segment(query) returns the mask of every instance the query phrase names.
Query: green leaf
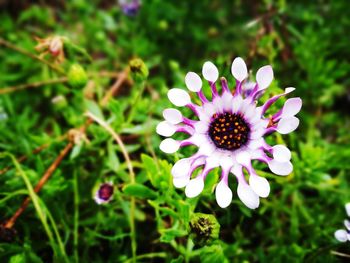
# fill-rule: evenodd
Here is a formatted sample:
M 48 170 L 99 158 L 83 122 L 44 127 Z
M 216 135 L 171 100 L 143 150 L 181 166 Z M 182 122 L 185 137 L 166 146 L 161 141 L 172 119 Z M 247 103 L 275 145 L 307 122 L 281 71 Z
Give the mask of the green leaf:
M 126 185 L 123 189 L 123 192 L 127 195 L 132 196 L 143 199 L 154 199 L 158 196 L 156 192 L 146 186 L 140 184 L 134 183 L 136 184 L 130 184 Z
M 161 229 L 160 231 L 161 235 L 160 240 L 162 242 L 169 243 L 177 237 L 182 237 L 188 234 L 187 233 L 187 232 L 183 230 L 175 229 Z
M 9 258 L 9 263 L 21 263 L 25 262 L 25 258 L 24 254 L 16 254 L 18 255 L 11 256 L 10 260 Z
M 211 245 L 213 246 L 208 246 L 201 249 L 200 258 L 200 262 L 207 263 L 224 263 L 229 262 L 227 258 L 225 257 L 224 252 L 222 246 L 218 245 Z
M 101 110 L 97 103 L 93 101 L 89 100 L 85 100 L 85 105 L 87 109 L 87 111 L 91 112 L 93 114 L 99 118 L 99 119 L 103 120 L 105 119 Z
M 159 188 L 160 184 L 159 180 L 158 179 L 159 171 L 154 159 L 151 157 L 145 154 L 142 154 L 141 156 L 142 164 L 147 173 L 147 175 L 149 179 L 154 187 Z
M 181 254 L 178 258 L 174 259 L 171 260 L 170 263 L 180 263 L 184 262 L 184 258 Z

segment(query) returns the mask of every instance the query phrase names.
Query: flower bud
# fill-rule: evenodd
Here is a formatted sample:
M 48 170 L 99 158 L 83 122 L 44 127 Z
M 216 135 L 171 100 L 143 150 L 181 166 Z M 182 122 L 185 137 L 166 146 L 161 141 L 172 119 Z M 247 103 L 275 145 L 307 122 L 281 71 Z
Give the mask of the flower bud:
M 220 230 L 220 226 L 215 216 L 211 215 L 212 214 L 194 213 L 190 221 L 190 237 L 193 241 L 196 244 L 200 246 L 208 245 L 214 241 L 214 240 L 218 239 Z
M 68 77 L 68 83 L 74 88 L 81 88 L 85 86 L 88 80 L 87 74 L 82 66 L 78 64 L 72 64 L 69 69 L 67 77 Z
M 102 204 L 110 202 L 113 198 L 114 190 L 114 186 L 112 182 L 110 182 L 106 183 L 100 184 L 96 192 L 95 193 L 94 200 L 95 200 L 97 204 Z
M 39 38 L 35 38 L 38 43 L 35 48 L 39 53 L 40 51 L 40 55 L 43 56 L 46 54 L 50 54 L 54 60 L 56 62 L 61 63 L 63 62 L 65 58 L 64 51 L 64 43 L 67 39 L 65 37 L 59 36 L 51 36 L 43 39 Z
M 138 58 L 136 58 L 129 61 L 129 65 L 130 71 L 134 79 L 135 78 L 137 80 L 143 80 L 147 78 L 149 74 L 148 68 L 147 67 L 143 60 Z
M 55 109 L 57 110 L 61 110 L 67 106 L 68 104 L 67 100 L 66 100 L 65 96 L 61 95 L 57 95 L 59 96 L 56 96 L 51 99 L 51 103 L 53 104 Z

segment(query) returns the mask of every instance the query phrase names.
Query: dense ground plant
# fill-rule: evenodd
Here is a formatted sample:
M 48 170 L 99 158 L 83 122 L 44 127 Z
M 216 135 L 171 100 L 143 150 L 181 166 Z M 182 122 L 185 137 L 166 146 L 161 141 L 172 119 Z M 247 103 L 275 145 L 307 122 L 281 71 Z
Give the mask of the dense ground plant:
M 338 242 L 348 237 L 347 226 L 343 227 L 344 206 L 350 199 L 350 143 L 349 92 L 350 52 L 347 32 L 350 25 L 348 0 L 330 1 L 168 1 L 160 0 L 138 1 L 75 0 L 67 1 L 15 1 L 0 1 L 0 238 L 0 262 L 283 262 L 341 262 L 349 259 L 350 251 L 349 242 Z M 173 150 L 180 146 L 178 142 L 189 140 L 188 135 L 173 132 L 179 129 L 195 134 L 203 127 L 207 129 L 206 140 L 197 141 L 197 145 L 236 153 L 256 140 L 265 155 L 263 159 L 246 158 L 235 158 L 234 165 L 245 167 L 238 177 L 249 192 L 235 191 L 238 182 L 217 164 L 204 172 L 205 180 L 193 183 L 186 177 L 187 190 L 177 189 L 173 179 L 193 168 L 186 161 L 195 153 L 197 146 L 189 145 L 173 154 L 163 154 L 170 148 L 156 132 L 174 138 L 170 145 Z M 263 124 L 262 133 L 277 131 L 259 140 L 250 136 L 255 128 L 247 113 L 255 111 Z M 197 127 L 191 119 L 194 111 L 203 119 L 202 105 L 206 105 L 211 121 Z M 215 110 L 226 109 L 232 100 L 240 100 L 240 109 L 216 113 L 210 105 L 219 106 Z M 297 126 L 296 115 L 302 101 L 303 106 L 298 115 L 300 122 L 297 132 L 281 136 Z M 238 131 L 234 138 L 221 129 L 221 121 L 231 129 Z M 169 110 L 163 111 L 185 101 L 193 106 Z M 296 86 L 292 98 L 278 95 L 291 91 L 288 86 Z M 196 168 L 191 179 L 203 178 L 201 170 Z M 196 127 L 179 127 L 179 118 Z M 224 164 L 233 164 L 223 155 L 215 155 Z M 273 104 L 262 116 L 260 111 L 272 100 Z M 285 118 L 294 120 L 293 125 L 282 125 Z M 275 176 L 275 172 L 285 168 L 284 177 Z M 245 104 L 253 95 L 258 104 Z M 276 170 L 271 162 L 285 163 Z M 272 65 L 276 78 L 272 81 L 272 69 L 262 65 Z M 184 82 L 190 90 L 198 93 L 186 94 Z M 208 57 L 212 62 L 201 67 Z M 266 196 L 271 187 L 271 194 L 268 198 L 258 198 Z M 242 194 L 250 193 L 249 198 L 242 198 Z M 206 161 L 201 158 L 199 163 L 202 167 Z

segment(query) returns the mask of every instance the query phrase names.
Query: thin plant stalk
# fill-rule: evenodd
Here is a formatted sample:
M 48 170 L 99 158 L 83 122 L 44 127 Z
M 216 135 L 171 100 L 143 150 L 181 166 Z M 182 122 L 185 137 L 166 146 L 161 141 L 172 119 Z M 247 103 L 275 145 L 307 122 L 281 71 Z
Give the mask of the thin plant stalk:
M 129 170 L 130 180 L 131 183 L 135 183 L 135 172 L 134 174 L 132 163 L 128 153 L 124 144 L 119 135 L 104 121 L 100 119 L 96 116 L 90 112 L 87 112 L 85 115 L 97 123 L 108 132 L 111 134 L 111 135 L 115 140 L 119 146 L 121 150 L 127 164 L 128 170 Z M 135 218 L 135 198 L 131 196 L 130 211 L 130 223 L 131 241 L 131 245 L 133 262 L 136 262 L 136 254 L 137 246 L 136 239 Z
M 10 154 L 5 154 L 10 157 L 14 165 L 15 166 L 26 185 L 29 195 L 29 196 L 33 203 L 35 209 L 48 237 L 52 247 L 55 252 L 56 256 L 57 256 L 61 255 L 63 258 L 65 262 L 69 262 L 69 260 L 66 254 L 64 247 L 60 244 L 56 244 L 53 234 L 50 228 L 46 219 L 46 217 L 47 213 L 44 212 L 41 207 L 39 203 L 39 198 L 36 194 L 35 190 L 31 184 L 29 179 L 26 174 L 22 169 L 20 165 L 14 156 Z M 59 253 L 56 251 L 56 247 L 58 247 L 60 252 Z

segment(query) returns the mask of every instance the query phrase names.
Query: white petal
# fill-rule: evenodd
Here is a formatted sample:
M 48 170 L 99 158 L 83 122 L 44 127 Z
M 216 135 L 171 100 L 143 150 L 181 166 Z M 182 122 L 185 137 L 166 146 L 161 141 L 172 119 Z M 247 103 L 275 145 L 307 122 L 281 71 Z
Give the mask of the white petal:
M 166 153 L 174 153 L 179 149 L 180 145 L 181 144 L 177 141 L 171 138 L 166 138 L 168 139 L 163 140 L 160 145 L 159 147 L 160 149 L 161 150 Z
M 175 133 L 176 129 L 176 127 L 168 122 L 167 121 L 163 121 L 159 123 L 156 128 L 156 132 L 160 135 L 168 137 L 173 135 Z
M 204 144 L 208 143 L 208 137 L 205 135 L 197 133 L 196 133 L 188 139 L 186 141 L 197 146 L 200 146 Z
M 211 103 L 206 103 L 201 107 L 199 108 L 198 113 L 199 116 L 198 117 L 199 119 L 204 121 L 209 122 L 212 116 L 216 111 L 214 105 Z
M 187 87 L 190 91 L 197 92 L 199 92 L 201 90 L 202 86 L 202 81 L 198 74 L 197 74 L 193 72 L 188 72 L 185 77 L 185 83 Z
M 196 197 L 197 196 L 203 191 L 204 187 L 204 181 L 202 177 L 200 176 L 199 176 L 194 179 L 191 179 L 189 183 L 187 185 L 185 191 L 186 196 L 190 198 Z
M 173 176 L 174 177 L 183 177 L 187 176 L 190 170 L 191 166 L 191 159 L 189 158 L 183 158 L 176 162 L 172 168 L 171 173 Z
M 273 79 L 273 71 L 271 66 L 269 65 L 261 67 L 257 72 L 256 77 L 256 78 L 259 88 L 259 90 L 263 90 L 267 88 L 271 83 Z
M 266 178 L 261 177 L 253 174 L 254 175 L 250 175 L 249 180 L 249 184 L 254 192 L 261 197 L 265 198 L 266 197 L 269 195 L 270 191 L 270 187 L 269 183 Z
M 341 242 L 345 242 L 348 241 L 347 231 L 340 229 L 342 230 L 337 230 L 334 235 L 337 240 Z
M 173 184 L 176 188 L 180 188 L 184 187 L 189 183 L 190 179 L 190 177 L 188 176 L 184 177 L 174 177 L 173 180 Z
M 244 99 L 242 102 L 240 109 L 240 112 L 244 114 L 249 107 L 250 107 L 251 103 L 252 102 L 248 102 L 250 101 Z
M 293 171 L 293 167 L 292 163 L 288 161 L 289 162 L 279 162 L 275 160 L 272 160 L 268 162 L 268 165 L 271 171 L 276 174 L 279 175 L 284 176 L 288 175 Z
M 350 203 L 347 203 L 345 206 L 346 212 L 349 218 L 350 216 Z
M 208 142 L 200 145 L 199 144 L 198 154 L 202 155 L 209 156 L 216 150 L 216 146 L 215 148 L 214 144 Z
M 278 123 L 277 127 L 277 131 L 281 134 L 287 134 L 296 130 L 299 125 L 299 121 L 300 122 L 298 118 L 293 116 L 294 117 L 285 118 L 281 119 Z
M 238 58 L 235 58 L 232 64 L 231 68 L 231 72 L 235 79 L 241 82 L 245 79 L 247 78 L 248 74 L 247 67 L 244 61 L 241 57 L 236 57 Z
M 185 91 L 181 89 L 175 88 L 168 90 L 168 94 L 167 94 L 169 99 L 174 105 L 179 106 L 184 106 L 190 103 L 191 101 L 189 94 Z
M 246 151 L 243 151 L 239 152 L 236 156 L 236 161 L 240 164 L 245 166 L 249 165 L 251 161 L 251 157 L 249 153 Z
M 242 166 L 238 164 L 239 165 L 234 165 L 231 169 L 231 173 L 233 173 L 238 179 L 241 175 L 242 177 Z
M 204 78 L 209 81 L 214 82 L 218 79 L 219 73 L 217 68 L 213 63 L 208 61 L 209 62 L 205 62 L 203 66 L 202 73 Z
M 232 104 L 232 97 L 231 93 L 227 92 L 224 92 L 222 96 L 222 102 L 224 111 L 228 111 L 231 110 Z
M 194 128 L 197 133 L 203 134 L 207 132 L 209 127 L 209 124 L 207 122 L 203 121 L 199 121 L 194 124 Z
M 302 104 L 302 100 L 299 98 L 289 98 L 285 103 L 283 107 L 282 112 L 281 118 L 285 118 L 294 116 L 295 115 L 301 110 Z
M 218 185 L 216 187 L 215 193 L 217 202 L 218 204 L 221 208 L 225 208 L 230 205 L 230 204 L 232 200 L 232 191 L 224 181 L 220 181 Z
M 261 136 L 260 138 L 251 140 L 249 142 L 248 147 L 253 150 L 257 149 L 262 146 L 264 145 L 264 140 Z
M 254 129 L 257 128 L 255 131 L 251 132 L 250 137 L 250 139 L 256 140 L 257 139 L 262 138 L 265 133 L 266 129 L 264 128 L 260 128 L 256 125 L 254 128 Z
M 230 170 L 233 166 L 235 163 L 234 157 L 230 154 L 226 154 L 226 153 L 222 155 L 219 160 L 219 163 L 223 170 L 224 168 L 225 172 L 226 170 Z
M 217 96 L 217 97 L 214 98 L 212 102 L 213 106 L 214 104 L 215 112 L 218 113 L 222 113 L 224 109 L 224 104 L 222 98 Z
M 284 95 L 285 95 L 294 91 L 296 89 L 293 87 L 288 87 L 284 89 L 286 90 L 285 91 Z
M 183 116 L 182 118 L 182 114 L 179 110 L 171 108 L 170 108 L 163 110 L 163 115 L 164 119 L 170 123 L 174 124 L 178 124 L 178 123 L 182 122 Z
M 232 100 L 232 109 L 231 107 L 232 113 L 236 113 L 240 108 L 242 104 L 243 100 L 241 96 L 237 95 L 238 96 L 234 96 Z
M 290 160 L 291 158 L 291 153 L 289 149 L 286 146 L 282 145 L 276 145 L 272 147 L 273 151 L 273 157 L 276 161 L 281 162 L 286 162 Z
M 244 114 L 246 119 L 251 120 L 255 120 L 256 114 L 256 110 L 255 105 L 248 105 L 246 108 L 246 109 Z
M 206 158 L 206 164 L 205 166 L 207 170 L 209 170 L 220 166 L 220 160 L 222 155 L 221 155 L 219 151 L 216 151 L 211 154 L 211 155 Z
M 346 219 L 345 221 L 344 219 L 344 224 L 348 231 L 349 229 L 350 231 L 350 221 Z
M 259 205 L 259 196 L 252 190 L 250 186 L 244 183 L 239 183 L 238 185 L 237 192 L 238 196 L 240 199 L 248 208 L 253 209 L 257 208 Z

